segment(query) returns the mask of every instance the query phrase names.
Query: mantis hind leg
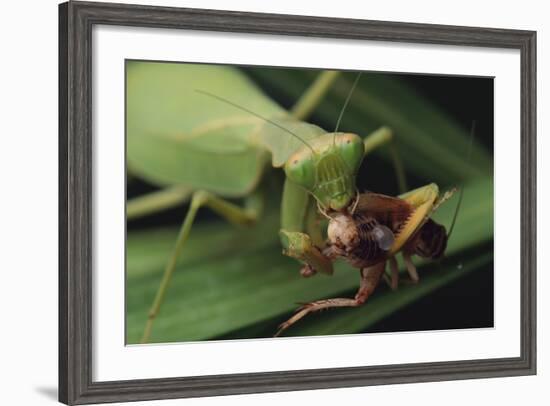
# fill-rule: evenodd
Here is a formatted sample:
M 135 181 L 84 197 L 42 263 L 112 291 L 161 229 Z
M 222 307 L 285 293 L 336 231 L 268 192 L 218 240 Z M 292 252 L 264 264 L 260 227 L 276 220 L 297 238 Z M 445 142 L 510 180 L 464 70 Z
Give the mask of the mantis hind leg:
M 398 188 L 401 194 L 407 190 L 407 183 L 403 165 L 395 140 L 394 132 L 388 127 L 383 126 L 365 137 L 364 141 L 365 155 L 382 146 L 388 145 L 389 149 L 389 153 L 396 176 Z
M 149 312 L 147 321 L 141 341 L 141 343 L 147 343 L 150 337 L 154 321 L 158 314 L 165 297 L 167 289 L 176 266 L 177 260 L 181 253 L 189 236 L 190 232 L 198 211 L 201 207 L 206 206 L 233 224 L 242 225 L 246 225 L 254 223 L 258 219 L 263 207 L 263 198 L 258 191 L 246 198 L 244 207 L 240 207 L 236 205 L 205 191 L 195 191 L 192 196 L 189 208 L 179 232 L 174 248 L 167 264 L 158 290 Z
M 385 261 L 371 267 L 360 269 L 361 280 L 359 289 L 353 299 L 349 298 L 336 298 L 320 300 L 305 304 L 299 308 L 293 316 L 279 326 L 279 329 L 275 335 L 278 336 L 284 331 L 310 313 L 326 309 L 340 307 L 358 307 L 365 303 L 375 290 L 385 269 Z

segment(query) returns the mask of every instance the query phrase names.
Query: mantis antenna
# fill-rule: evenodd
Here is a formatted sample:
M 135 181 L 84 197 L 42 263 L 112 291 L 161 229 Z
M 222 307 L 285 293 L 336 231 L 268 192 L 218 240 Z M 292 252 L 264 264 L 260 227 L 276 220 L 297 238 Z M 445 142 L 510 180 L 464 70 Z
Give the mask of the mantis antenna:
M 195 89 L 195 91 L 201 94 L 209 96 L 218 100 L 226 103 L 241 110 L 246 112 L 271 124 L 280 129 L 295 137 L 305 145 L 315 154 L 314 150 L 309 143 L 308 143 L 302 138 L 288 129 L 275 122 L 256 113 L 246 108 L 228 100 L 224 98 L 213 94 L 203 90 Z
M 343 106 L 341 110 L 338 118 L 336 124 L 334 132 L 333 142 L 335 142 L 336 134 L 340 125 L 343 115 L 347 107 L 353 93 L 357 85 L 362 74 L 362 72 L 359 72 L 348 94 Z
M 462 202 L 463 194 L 464 187 L 462 187 L 459 192 L 459 196 L 457 204 L 449 230 L 449 232 L 446 239 L 450 239 L 450 237 L 456 223 L 458 212 Z M 467 162 L 469 162 L 471 153 L 474 136 L 476 124 L 476 123 L 475 119 L 472 123 L 470 135 L 470 141 L 467 154 Z

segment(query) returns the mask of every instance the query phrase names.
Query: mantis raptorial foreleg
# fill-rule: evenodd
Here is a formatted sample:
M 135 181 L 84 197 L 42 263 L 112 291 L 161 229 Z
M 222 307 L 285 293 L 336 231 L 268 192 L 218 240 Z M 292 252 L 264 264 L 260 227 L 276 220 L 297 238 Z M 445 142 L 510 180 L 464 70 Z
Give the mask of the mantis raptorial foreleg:
M 452 189 L 439 196 L 439 188 L 434 184 L 429 184 L 400 195 L 399 198 L 404 200 L 414 207 L 414 211 L 402 228 L 396 238 L 395 243 L 391 250 L 393 254 L 401 251 L 404 263 L 410 279 L 401 281 L 407 283 L 418 283 L 420 279 L 416 267 L 411 258 L 415 251 L 411 244 L 415 241 L 414 236 L 420 232 L 423 225 L 429 217 L 439 206 L 450 198 L 456 190 Z M 394 254 L 390 257 L 391 279 L 384 277 L 391 288 L 395 290 L 400 282 L 398 275 L 397 263 Z
M 383 262 L 368 268 L 364 268 L 360 270 L 360 287 L 353 299 L 347 298 L 337 298 L 320 300 L 305 304 L 299 308 L 293 316 L 285 322 L 281 324 L 275 336 L 279 336 L 282 332 L 301 319 L 310 313 L 326 309 L 338 307 L 356 307 L 364 304 L 376 288 L 383 273 L 385 268 L 385 262 Z
M 324 255 L 319 248 L 313 244 L 309 235 L 304 233 L 281 230 L 280 233 L 281 240 L 284 248 L 283 253 L 288 256 L 295 258 L 305 263 L 304 267 L 301 271 L 302 276 L 308 277 L 313 275 L 318 271 L 329 274 L 333 273 L 332 261 Z
M 260 191 L 253 193 L 245 199 L 245 207 L 240 207 L 234 204 L 205 191 L 194 192 L 186 215 L 177 238 L 176 243 L 165 269 L 160 285 L 148 315 L 148 320 L 140 343 L 147 343 L 151 333 L 153 323 L 158 313 L 165 296 L 167 289 L 176 266 L 177 260 L 181 253 L 188 238 L 197 213 L 200 208 L 204 206 L 209 208 L 230 222 L 237 225 L 247 225 L 255 222 L 258 218 L 263 208 L 263 197 Z

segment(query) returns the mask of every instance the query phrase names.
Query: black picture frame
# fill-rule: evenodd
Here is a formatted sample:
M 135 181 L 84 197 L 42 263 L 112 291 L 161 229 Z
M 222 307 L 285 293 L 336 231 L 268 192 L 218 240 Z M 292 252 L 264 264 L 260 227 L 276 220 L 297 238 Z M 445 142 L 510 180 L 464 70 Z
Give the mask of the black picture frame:
M 328 388 L 525 375 L 536 374 L 536 66 L 536 32 L 531 31 L 314 17 L 100 3 L 70 2 L 59 5 L 59 401 L 69 404 L 146 400 Z M 521 55 L 521 284 L 521 355 L 516 358 L 508 358 L 308 370 L 101 382 L 92 381 L 92 232 L 92 101 L 91 97 L 92 29 L 95 24 L 302 36 L 518 49 Z

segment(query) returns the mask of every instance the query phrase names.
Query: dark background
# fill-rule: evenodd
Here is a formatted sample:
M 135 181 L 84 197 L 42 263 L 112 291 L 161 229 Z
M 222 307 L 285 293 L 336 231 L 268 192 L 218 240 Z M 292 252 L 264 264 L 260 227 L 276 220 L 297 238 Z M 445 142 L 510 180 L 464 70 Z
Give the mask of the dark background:
M 375 332 L 445 329 L 461 327 L 465 328 L 490 327 L 494 325 L 494 293 L 493 288 L 494 278 L 492 264 L 481 272 L 473 272 L 451 284 L 444 287 L 421 299 L 378 323 L 368 331 Z M 434 102 L 456 119 L 458 123 L 469 131 L 474 119 L 476 123 L 475 139 L 484 145 L 488 151 L 493 151 L 494 117 L 493 102 L 494 90 L 492 78 L 477 78 L 454 76 L 397 75 L 403 80 Z M 438 272 L 436 267 L 426 272 Z M 423 315 L 430 314 L 429 318 Z

